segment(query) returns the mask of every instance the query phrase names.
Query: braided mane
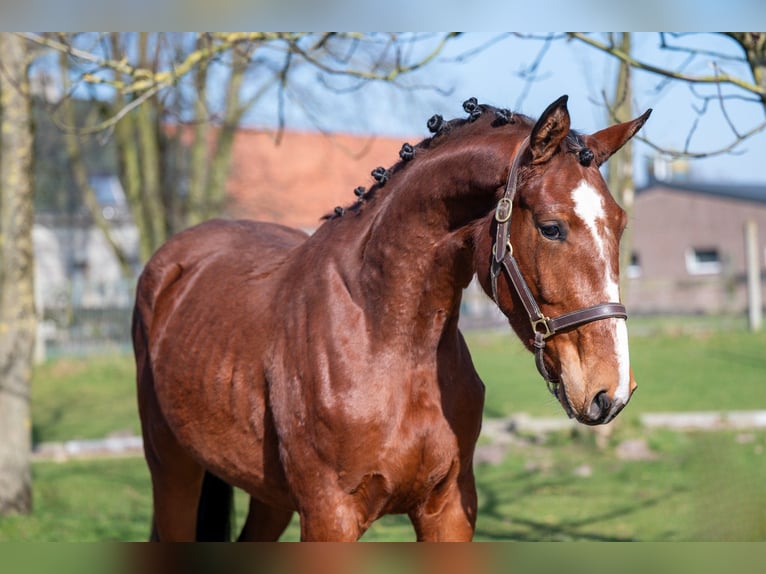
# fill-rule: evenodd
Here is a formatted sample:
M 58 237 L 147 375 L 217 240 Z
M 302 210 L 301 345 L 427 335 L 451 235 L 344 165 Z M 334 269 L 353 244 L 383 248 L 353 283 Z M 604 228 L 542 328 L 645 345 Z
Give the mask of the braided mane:
M 381 166 L 371 171 L 371 176 L 377 181 L 368 189 L 361 186 L 355 188 L 356 201 L 348 207 L 337 206 L 334 211 L 323 216 L 321 220 L 329 220 L 341 217 L 347 213 L 359 213 L 364 205 L 372 201 L 391 178 L 406 167 L 407 163 L 417 160 L 418 150 L 427 150 L 434 149 L 467 133 L 474 133 L 470 128 L 484 130 L 488 125 L 493 128 L 519 123 L 530 127 L 534 126 L 534 120 L 525 115 L 517 114 L 507 109 L 485 104 L 479 104 L 473 96 L 463 103 L 463 108 L 468 114 L 468 118 L 454 118 L 446 121 L 440 114 L 433 115 L 427 122 L 427 127 L 433 135 L 424 139 L 415 145 L 404 143 L 399 153 L 401 160 L 387 169 Z M 593 158 L 593 154 L 584 144 L 579 134 L 573 131 L 566 138 L 567 151 L 579 154 L 579 161 L 584 165 L 588 165 Z

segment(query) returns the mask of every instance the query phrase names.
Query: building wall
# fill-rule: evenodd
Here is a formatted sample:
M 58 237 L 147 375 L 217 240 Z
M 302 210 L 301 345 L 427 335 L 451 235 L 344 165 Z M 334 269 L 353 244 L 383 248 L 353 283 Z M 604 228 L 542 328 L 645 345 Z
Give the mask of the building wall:
M 762 275 L 766 266 L 766 201 L 748 201 L 723 198 L 707 194 L 686 192 L 658 186 L 644 191 L 637 196 L 633 216 L 629 224 L 632 232 L 632 250 L 639 257 L 640 271 L 638 275 L 627 280 L 624 299 L 632 313 L 698 313 L 743 312 L 746 308 L 746 280 L 744 238 L 744 223 L 752 218 L 758 226 L 759 258 Z M 700 269 L 698 273 L 690 272 L 687 259 L 695 248 L 699 250 L 715 249 L 721 262 L 719 271 Z
M 256 130 L 244 130 L 237 131 L 233 145 L 230 174 L 227 183 L 228 202 L 227 215 L 234 218 L 245 218 L 274 222 L 312 232 L 321 224 L 323 216 L 332 213 L 336 206 L 346 207 L 355 202 L 354 189 L 358 186 L 369 187 L 375 183 L 369 172 L 379 166 L 388 168 L 400 160 L 398 153 L 404 141 L 416 144 L 423 137 L 401 138 L 379 137 L 366 137 L 344 134 L 327 135 L 320 133 L 285 131 L 280 144 L 276 146 L 272 135 Z
M 131 306 L 134 280 L 123 278 L 119 264 L 101 231 L 90 225 L 71 226 L 56 224 L 50 221 L 42 223 L 39 217 L 33 228 L 33 239 L 35 254 L 36 297 L 39 309 L 123 307 Z M 132 223 L 113 224 L 113 235 L 131 259 L 137 260 L 138 232 Z

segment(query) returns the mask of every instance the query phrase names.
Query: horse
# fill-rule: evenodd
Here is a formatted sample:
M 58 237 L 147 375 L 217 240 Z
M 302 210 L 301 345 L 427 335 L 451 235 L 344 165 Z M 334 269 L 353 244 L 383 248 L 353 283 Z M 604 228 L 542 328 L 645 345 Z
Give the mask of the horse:
M 626 214 L 612 197 L 598 168 L 640 129 L 652 111 L 589 135 L 571 130 L 566 95 L 551 103 L 537 120 L 469 98 L 463 106 L 467 116 L 446 120 L 437 113 L 427 121 L 431 134 L 416 145 L 405 143 L 394 166 L 372 170 L 373 184 L 355 189 L 356 201 L 327 215 L 313 235 L 273 223 L 218 218 L 173 235 L 148 261 L 138 280 L 132 327 L 140 418 L 153 495 L 152 541 L 229 540 L 232 487 L 245 490 L 251 503 L 239 540 L 277 540 L 297 511 L 302 541 L 357 541 L 374 521 L 385 514 L 408 514 L 418 541 L 467 541 L 473 538 L 478 511 L 472 455 L 480 432 L 485 390 L 458 325 L 462 291 L 474 276 L 506 317 L 513 331 L 534 355 L 539 372 L 567 415 L 586 425 L 607 424 L 623 409 L 637 386 L 629 363 L 626 312 L 619 298 L 619 241 L 626 224 Z

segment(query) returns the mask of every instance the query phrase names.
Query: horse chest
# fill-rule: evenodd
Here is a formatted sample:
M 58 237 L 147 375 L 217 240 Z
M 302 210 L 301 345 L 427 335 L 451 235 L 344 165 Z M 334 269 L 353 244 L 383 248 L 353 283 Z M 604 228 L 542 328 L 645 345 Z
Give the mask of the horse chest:
M 377 514 L 407 512 L 427 498 L 449 475 L 459 457 L 458 444 L 445 419 L 426 416 L 420 422 L 408 421 L 368 451 L 364 464 L 358 466 L 352 461 L 348 461 L 338 470 L 339 483 L 343 490 L 359 499 L 365 506 L 378 509 Z M 370 459 L 369 452 L 374 452 L 378 455 Z

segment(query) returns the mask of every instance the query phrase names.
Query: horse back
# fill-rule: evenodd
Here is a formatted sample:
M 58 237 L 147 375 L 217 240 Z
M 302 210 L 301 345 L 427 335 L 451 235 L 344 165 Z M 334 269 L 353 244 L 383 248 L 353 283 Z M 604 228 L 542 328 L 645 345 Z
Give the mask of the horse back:
M 222 265 L 257 276 L 267 276 L 279 266 L 288 252 L 309 237 L 304 232 L 276 224 L 243 220 L 233 221 L 217 219 L 209 221 L 180 232 L 159 248 L 146 265 L 137 283 L 135 312 L 145 326 L 149 326 L 158 301 L 183 276 L 198 272 L 204 266 L 213 264 Z

